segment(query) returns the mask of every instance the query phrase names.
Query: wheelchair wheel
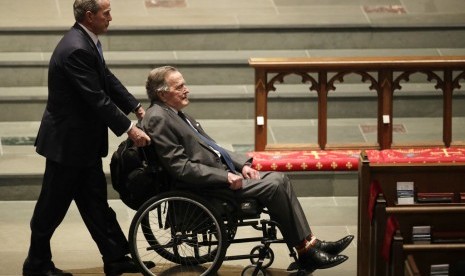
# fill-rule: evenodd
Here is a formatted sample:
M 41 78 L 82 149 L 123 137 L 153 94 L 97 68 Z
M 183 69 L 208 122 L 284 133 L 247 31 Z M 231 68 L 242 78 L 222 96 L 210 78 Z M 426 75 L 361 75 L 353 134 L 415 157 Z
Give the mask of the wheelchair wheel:
M 129 243 L 132 256 L 144 275 L 166 275 L 171 272 L 177 275 L 207 275 L 214 274 L 220 267 L 224 259 L 227 248 L 227 241 L 226 228 L 222 219 L 210 206 L 207 202 L 198 196 L 188 193 L 173 191 L 155 196 L 142 205 L 135 215 L 131 223 L 129 235 Z M 150 270 L 144 265 L 144 261 L 152 261 L 157 265 Z
M 265 246 L 263 245 L 259 245 L 257 246 L 256 246 L 252 249 L 250 254 L 253 255 L 259 254 L 263 253 L 260 251 L 266 250 L 264 259 L 261 267 L 264 269 L 265 269 L 271 266 L 274 261 L 274 253 L 272 249 L 270 248 L 265 248 Z M 250 261 L 253 264 L 257 264 L 259 260 L 259 258 L 252 258 L 251 256 Z
M 241 276 L 265 276 L 267 275 L 265 270 L 262 268 L 257 268 L 257 266 L 253 264 L 253 265 L 246 266 L 243 270 L 241 274 Z

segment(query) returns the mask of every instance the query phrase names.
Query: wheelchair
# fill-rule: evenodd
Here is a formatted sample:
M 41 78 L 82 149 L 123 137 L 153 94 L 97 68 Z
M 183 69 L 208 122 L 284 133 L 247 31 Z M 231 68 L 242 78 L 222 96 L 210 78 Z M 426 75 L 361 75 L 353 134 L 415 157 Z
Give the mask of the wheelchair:
M 159 194 L 146 201 L 137 211 L 131 223 L 129 235 L 130 252 L 143 275 L 215 275 L 225 261 L 236 260 L 249 260 L 250 264 L 242 270 L 241 276 L 255 275 L 266 276 L 266 268 L 271 266 L 274 260 L 274 253 L 270 246 L 274 243 L 286 243 L 277 237 L 279 225 L 270 219 L 261 219 L 261 213 L 267 214 L 267 210 L 261 207 L 255 199 L 247 199 L 233 203 L 211 198 L 207 199 L 194 192 L 181 190 L 170 190 Z M 226 255 L 229 245 L 239 243 L 254 243 L 259 243 L 252 248 L 248 254 L 230 256 Z M 251 227 L 262 234 L 256 237 L 236 238 L 237 231 L 243 227 Z M 297 256 L 294 250 L 288 246 L 290 256 L 295 260 L 287 270 L 297 270 L 297 275 L 306 275 L 305 271 L 298 268 L 297 261 Z M 151 269 L 145 265 L 144 261 L 152 261 L 157 265 Z
M 271 266 L 274 260 L 274 253 L 270 246 L 274 243 L 286 243 L 283 239 L 278 238 L 279 224 L 271 219 L 262 219 L 262 214 L 268 214 L 267 209 L 262 207 L 255 198 L 234 200 L 232 196 L 222 196 L 211 190 L 184 190 L 179 188 L 158 161 L 154 149 L 149 146 L 144 148 L 136 148 L 130 139 L 122 142 L 113 156 L 110 164 L 112 183 L 115 190 L 120 193 L 120 197 L 125 204 L 136 212 L 131 222 L 128 238 L 130 250 L 133 259 L 143 274 L 148 276 L 159 275 L 215 275 L 225 261 L 242 260 L 249 260 L 250 264 L 243 269 L 241 275 L 246 276 L 253 275 L 265 276 L 267 268 Z M 230 245 L 240 243 L 257 243 L 248 254 L 230 256 L 226 254 Z M 251 227 L 261 234 L 255 237 L 237 238 L 236 233 L 242 227 Z M 305 270 L 300 270 L 297 264 L 297 255 L 291 246 L 287 245 L 291 256 L 295 260 L 287 270 L 297 270 L 297 276 L 306 274 Z M 148 260 L 156 264 L 150 270 L 146 265 Z

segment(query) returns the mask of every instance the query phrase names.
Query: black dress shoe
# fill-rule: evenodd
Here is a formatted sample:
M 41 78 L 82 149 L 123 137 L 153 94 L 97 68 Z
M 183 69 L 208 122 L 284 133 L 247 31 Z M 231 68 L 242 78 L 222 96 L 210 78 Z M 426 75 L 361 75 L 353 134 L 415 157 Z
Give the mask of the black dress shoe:
M 106 276 L 115 276 L 120 275 L 124 273 L 135 273 L 140 272 L 140 270 L 136 264 L 130 257 L 126 256 L 125 257 L 118 261 L 113 262 L 105 264 L 104 265 L 104 271 Z M 150 269 L 154 267 L 155 267 L 155 263 L 154 263 L 150 261 L 144 261 L 145 266 Z
M 307 252 L 299 256 L 299 265 L 301 269 L 306 269 L 309 273 L 317 269 L 324 269 L 328 268 L 333 267 L 342 263 L 348 259 L 348 257 L 344 255 L 331 255 L 327 253 L 314 248 L 310 248 Z
M 62 270 L 54 267 L 50 269 L 45 271 L 35 271 L 24 269 L 23 270 L 23 276 L 72 276 L 72 274 L 67 272 L 65 272 Z
M 315 248 L 332 255 L 336 255 L 342 252 L 348 246 L 349 246 L 352 241 L 354 237 L 353 235 L 349 235 L 337 241 L 333 242 L 331 242 L 321 241 L 317 239 L 315 243 L 314 248 Z

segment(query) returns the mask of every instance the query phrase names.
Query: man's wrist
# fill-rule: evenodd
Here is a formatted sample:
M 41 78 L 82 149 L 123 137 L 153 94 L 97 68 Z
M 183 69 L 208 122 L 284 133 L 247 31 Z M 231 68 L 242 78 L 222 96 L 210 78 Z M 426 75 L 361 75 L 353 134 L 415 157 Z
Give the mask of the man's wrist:
M 127 133 L 131 130 L 133 126 L 133 122 L 131 122 L 129 127 L 126 131 L 125 133 Z
M 137 113 L 138 110 L 140 110 L 138 109 L 142 107 L 141 103 L 140 103 L 135 107 L 137 108 L 134 108 L 132 112 L 135 113 Z

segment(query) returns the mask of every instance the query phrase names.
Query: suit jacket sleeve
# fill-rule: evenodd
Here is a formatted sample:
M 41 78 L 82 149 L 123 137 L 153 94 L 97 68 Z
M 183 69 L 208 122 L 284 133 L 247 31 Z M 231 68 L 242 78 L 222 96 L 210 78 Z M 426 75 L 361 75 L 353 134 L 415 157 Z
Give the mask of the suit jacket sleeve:
M 82 98 L 100 118 L 117 136 L 122 135 L 129 127 L 131 122 L 115 103 L 120 103 L 125 112 L 130 112 L 130 107 L 134 105 L 135 98 L 123 105 L 124 98 L 129 99 L 133 96 L 124 95 L 118 95 L 116 91 L 121 84 L 115 81 L 116 78 L 111 74 L 110 79 L 112 85 L 107 94 L 104 89 L 106 75 L 102 76 L 107 70 L 100 71 L 95 68 L 95 58 L 91 52 L 82 49 L 78 49 L 69 55 L 65 63 L 65 71 L 70 75 L 68 79 L 73 82 L 73 86 L 77 87 L 76 91 L 80 93 Z

